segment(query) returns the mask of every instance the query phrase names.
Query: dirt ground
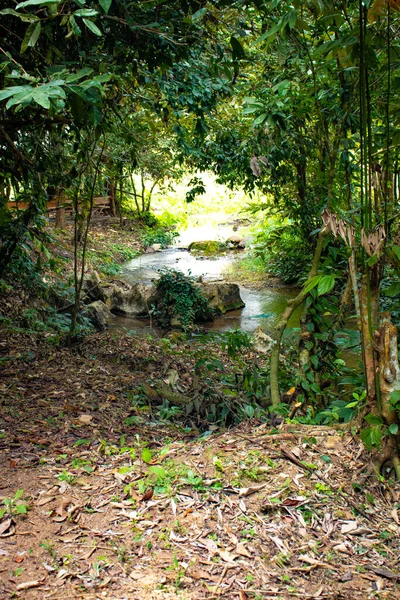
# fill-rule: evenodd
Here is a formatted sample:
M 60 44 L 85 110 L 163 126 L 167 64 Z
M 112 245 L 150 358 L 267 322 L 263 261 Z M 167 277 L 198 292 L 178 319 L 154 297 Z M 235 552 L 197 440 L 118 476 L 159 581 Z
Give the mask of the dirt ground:
M 75 351 L 51 348 L 22 335 L 0 339 L 0 355 L 7 358 L 0 368 L 0 495 L 4 512 L 0 524 L 0 598 L 113 600 L 206 599 L 244 600 L 248 599 L 327 598 L 335 599 L 400 598 L 399 531 L 400 485 L 380 482 L 368 472 L 365 452 L 359 440 L 348 430 L 291 424 L 273 428 L 253 420 L 231 429 L 204 433 L 160 421 L 148 408 L 135 408 L 135 392 L 140 382 L 163 376 L 172 366 L 152 342 L 99 334 L 90 338 Z M 182 379 L 190 380 L 193 368 L 183 351 L 173 365 Z

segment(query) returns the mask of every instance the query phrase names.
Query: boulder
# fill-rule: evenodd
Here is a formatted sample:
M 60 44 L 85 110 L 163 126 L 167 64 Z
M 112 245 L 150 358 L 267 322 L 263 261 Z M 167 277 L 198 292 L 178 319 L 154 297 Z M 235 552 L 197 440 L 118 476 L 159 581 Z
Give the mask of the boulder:
M 224 314 L 229 311 L 238 309 L 244 307 L 245 305 L 240 295 L 240 289 L 238 285 L 233 283 L 217 282 L 202 282 L 195 285 L 200 287 L 201 291 L 209 302 L 211 307 L 214 308 L 217 314 Z
M 230 243 L 237 246 L 241 242 L 242 238 L 240 236 L 236 235 L 232 235 L 227 239 L 226 243 Z
M 108 305 L 109 294 L 110 292 L 107 286 L 103 287 L 99 274 L 95 271 L 94 271 L 84 278 L 82 290 L 84 296 L 84 300 L 94 302 L 99 300 Z
M 115 313 L 127 316 L 144 316 L 148 314 L 156 300 L 157 294 L 155 286 L 150 283 L 138 283 L 128 289 L 124 289 L 117 286 L 113 287 L 110 298 L 110 310 Z
M 108 320 L 113 316 L 104 302 L 98 300 L 86 306 L 83 313 L 97 330 L 101 331 L 105 330 L 108 326 Z
M 257 353 L 264 354 L 270 354 L 275 342 L 273 339 L 262 330 L 261 326 L 258 326 L 254 332 L 251 337 L 251 343 L 254 349 Z
M 225 245 L 219 241 L 211 240 L 206 240 L 204 241 L 195 241 L 189 244 L 188 249 L 191 252 L 203 252 L 207 254 L 212 254 L 217 253 L 225 249 Z

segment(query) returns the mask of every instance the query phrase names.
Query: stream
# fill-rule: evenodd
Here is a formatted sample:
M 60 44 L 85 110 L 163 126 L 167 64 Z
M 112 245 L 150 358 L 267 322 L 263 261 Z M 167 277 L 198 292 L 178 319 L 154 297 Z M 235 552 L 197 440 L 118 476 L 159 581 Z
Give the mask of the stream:
M 154 253 L 142 255 L 124 264 L 121 278 L 128 283 L 148 282 L 158 276 L 157 271 L 163 267 L 176 269 L 196 277 L 202 277 L 206 281 L 223 281 L 225 268 L 235 260 L 240 259 L 241 252 L 231 251 L 222 256 L 214 257 L 203 257 L 192 254 L 183 248 L 175 247 Z M 202 329 L 222 332 L 237 327 L 251 334 L 259 325 L 267 332 L 271 331 L 276 320 L 286 306 L 286 301 L 297 294 L 297 289 L 289 286 L 278 286 L 259 289 L 250 289 L 240 285 L 240 293 L 245 304 L 244 308 L 230 312 L 218 317 L 212 322 L 202 324 Z M 118 317 L 117 321 L 112 328 L 123 328 L 129 330 L 134 330 L 137 335 L 160 333 L 156 328 L 150 329 L 149 320 L 123 317 Z M 289 325 L 289 329 L 299 327 L 300 309 L 294 313 Z
M 224 272 L 232 262 L 241 258 L 243 251 L 229 251 L 225 254 L 215 257 L 207 257 L 191 254 L 181 242 L 181 246 L 172 247 L 161 251 L 142 255 L 125 263 L 120 277 L 128 283 L 149 282 L 158 277 L 158 271 L 163 268 L 173 268 L 195 277 L 201 277 L 206 281 L 229 281 Z M 288 300 L 296 296 L 299 289 L 295 287 L 275 284 L 261 289 L 251 289 L 240 285 L 240 294 L 246 307 L 216 317 L 214 321 L 200 324 L 202 331 L 222 332 L 238 328 L 251 334 L 259 325 L 268 334 L 272 333 L 273 326 L 285 308 Z M 118 316 L 110 324 L 110 328 L 141 337 L 149 335 L 162 338 L 167 332 L 151 324 L 148 318 L 135 318 Z M 337 332 L 336 339 L 342 347 L 341 356 L 349 366 L 358 368 L 360 358 L 359 351 L 355 348 L 359 340 L 358 332 L 354 330 L 354 325 L 349 321 L 345 330 Z M 298 335 L 299 321 L 302 310 L 301 305 L 293 314 L 284 333 L 285 338 Z

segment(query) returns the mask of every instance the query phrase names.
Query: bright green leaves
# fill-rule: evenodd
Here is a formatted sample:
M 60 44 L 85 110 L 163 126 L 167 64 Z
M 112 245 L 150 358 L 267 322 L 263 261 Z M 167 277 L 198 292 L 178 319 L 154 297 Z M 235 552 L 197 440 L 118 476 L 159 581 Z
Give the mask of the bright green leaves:
M 305 293 L 308 293 L 317 286 L 317 295 L 321 296 L 329 292 L 334 288 L 336 276 L 332 274 L 326 275 L 319 274 L 315 276 L 307 282 L 304 289 Z
M 152 459 L 152 452 L 147 448 L 143 448 L 142 453 L 142 461 L 148 464 Z
M 18 109 L 28 106 L 30 103 L 34 102 L 44 108 L 49 109 L 51 105 L 51 101 L 58 103 L 63 107 L 66 96 L 64 89 L 60 86 L 65 82 L 61 80 L 57 80 L 35 87 L 26 85 L 24 86 L 13 86 L 4 90 L 0 91 L 0 101 L 10 98 L 9 99 L 5 107 L 8 109 L 16 105 Z
M 256 45 L 264 42 L 268 45 L 275 39 L 278 34 L 282 35 L 286 30 L 291 31 L 295 26 L 298 21 L 298 15 L 297 10 L 292 10 L 285 14 L 272 28 L 265 32 L 256 40 Z M 302 21 L 303 25 L 304 30 L 304 21 Z
M 23 22 L 27 22 L 31 23 L 36 22 L 40 19 L 36 15 L 28 13 L 18 13 L 16 10 L 8 8 L 9 9 L 4 9 L 0 11 L 0 14 L 5 15 L 12 15 L 17 17 Z

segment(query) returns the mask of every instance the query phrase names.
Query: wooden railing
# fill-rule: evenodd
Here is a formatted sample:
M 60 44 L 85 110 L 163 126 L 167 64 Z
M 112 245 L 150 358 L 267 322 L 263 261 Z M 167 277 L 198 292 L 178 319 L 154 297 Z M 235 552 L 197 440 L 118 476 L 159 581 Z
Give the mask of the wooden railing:
M 55 196 L 49 200 L 47 204 L 47 212 L 55 211 L 62 208 L 67 212 L 73 212 L 73 207 L 71 202 L 67 198 Z M 93 209 L 97 212 L 112 211 L 113 209 L 111 196 L 101 196 L 93 198 Z M 6 206 L 11 210 L 24 210 L 29 207 L 28 203 L 22 202 L 9 201 Z

